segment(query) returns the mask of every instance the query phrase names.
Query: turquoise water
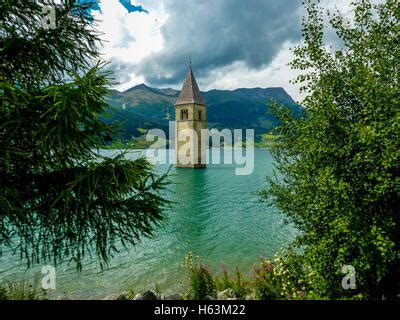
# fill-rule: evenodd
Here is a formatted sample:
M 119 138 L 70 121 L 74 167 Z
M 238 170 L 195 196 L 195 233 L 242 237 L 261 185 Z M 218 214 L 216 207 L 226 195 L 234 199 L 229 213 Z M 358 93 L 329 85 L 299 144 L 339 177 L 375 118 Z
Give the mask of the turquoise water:
M 216 272 L 220 272 L 222 262 L 232 271 L 237 266 L 245 273 L 250 273 L 254 264 L 258 261 L 260 255 L 270 256 L 293 239 L 295 232 L 294 228 L 284 224 L 284 217 L 275 209 L 262 204 L 256 192 L 266 187 L 265 176 L 272 174 L 272 158 L 268 151 L 256 148 L 255 153 L 254 172 L 250 175 L 236 176 L 234 165 L 210 165 L 205 169 L 196 170 L 171 168 L 172 180 L 171 192 L 167 197 L 176 202 L 172 209 L 167 212 L 168 220 L 167 224 L 157 230 L 154 239 L 144 239 L 139 245 L 128 252 L 122 251 L 114 257 L 109 268 L 101 273 L 97 260 L 87 261 L 81 274 L 77 273 L 74 265 L 62 265 L 57 268 L 56 289 L 51 295 L 61 295 L 73 298 L 91 299 L 102 298 L 110 294 L 133 288 L 136 292 L 143 289 L 154 289 L 156 282 L 165 293 L 177 291 L 186 279 L 186 271 L 182 266 L 186 253 L 190 251 Z M 34 274 L 40 274 L 42 265 L 37 265 L 28 270 L 19 257 L 3 249 L 3 255 L 0 259 L 0 279 L 9 280 L 32 278 Z M 168 170 L 169 165 L 158 165 L 156 169 L 162 172 Z

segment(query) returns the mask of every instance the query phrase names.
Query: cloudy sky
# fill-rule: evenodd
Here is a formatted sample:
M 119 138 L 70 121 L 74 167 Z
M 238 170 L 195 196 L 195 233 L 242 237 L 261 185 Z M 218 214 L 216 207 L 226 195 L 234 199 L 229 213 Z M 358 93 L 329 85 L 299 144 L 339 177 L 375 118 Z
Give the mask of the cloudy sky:
M 191 57 L 194 72 L 200 87 L 204 91 L 212 89 L 234 89 L 240 87 L 263 87 L 282 86 L 294 99 L 301 100 L 297 87 L 288 83 L 296 74 L 286 65 L 292 58 L 289 48 L 297 44 L 301 39 L 300 23 L 303 12 L 300 0 L 140 0 L 101 0 L 99 6 L 100 11 L 93 11 L 93 15 L 100 21 L 99 26 L 105 40 L 102 50 L 105 59 L 110 60 L 110 67 L 114 72 L 114 76 L 119 83 L 117 89 L 124 90 L 141 83 L 161 88 L 171 87 L 180 90 Z M 350 0 L 335 0 L 335 5 L 344 11 L 348 10 Z M 332 7 L 332 1 L 325 0 L 326 5 Z

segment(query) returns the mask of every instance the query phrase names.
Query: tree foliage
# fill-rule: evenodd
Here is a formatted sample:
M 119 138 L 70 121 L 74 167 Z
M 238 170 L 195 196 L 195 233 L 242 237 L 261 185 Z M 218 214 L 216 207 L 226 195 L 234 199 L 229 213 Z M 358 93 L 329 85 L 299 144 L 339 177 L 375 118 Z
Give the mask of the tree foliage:
M 142 158 L 131 162 L 123 153 L 113 158 L 106 158 L 99 155 L 98 149 L 112 138 L 113 128 L 97 119 L 108 107 L 104 97 L 110 84 L 109 74 L 103 71 L 104 64 L 99 57 L 99 37 L 95 23 L 87 11 L 93 3 L 80 4 L 71 0 L 56 4 L 49 1 L 14 1 L 6 0 L 0 2 L 0 15 L 3 27 L 0 33 L 1 60 L 0 73 L 1 86 L 0 133 L 0 210 L 1 235 L 5 244 L 15 250 L 19 250 L 28 263 L 51 260 L 55 263 L 65 259 L 75 260 L 79 265 L 86 254 L 96 253 L 103 266 L 121 245 L 135 244 L 142 236 L 152 236 L 154 229 L 164 218 L 163 209 L 168 203 L 160 194 L 167 182 L 165 175 L 158 176 L 149 162 Z M 56 28 L 45 30 L 42 25 L 42 7 L 47 4 L 55 6 L 57 21 Z
M 304 257 L 318 274 L 319 282 L 317 288 L 320 294 L 331 298 L 350 297 L 359 294 L 368 299 L 395 298 L 399 292 L 400 274 L 400 91 L 399 83 L 400 41 L 400 1 L 388 0 L 384 3 L 374 4 L 367 0 L 352 2 L 353 18 L 345 17 L 338 11 L 325 13 L 316 2 L 309 1 L 305 3 L 307 14 L 303 21 L 303 43 L 294 49 L 295 58 L 290 65 L 302 74 L 294 81 L 302 84 L 302 90 L 307 94 L 302 104 L 305 108 L 302 117 L 295 117 L 282 108 L 276 107 L 277 114 L 282 124 L 276 131 L 281 136 L 272 151 L 276 160 L 277 175 L 269 180 L 270 186 L 262 195 L 273 201 L 301 231 L 296 241 L 297 245 L 302 248 Z M 356 290 L 343 290 L 341 283 L 343 277 L 342 270 L 343 265 L 353 265 L 356 271 Z M 336 31 L 338 48 L 327 45 L 326 25 Z

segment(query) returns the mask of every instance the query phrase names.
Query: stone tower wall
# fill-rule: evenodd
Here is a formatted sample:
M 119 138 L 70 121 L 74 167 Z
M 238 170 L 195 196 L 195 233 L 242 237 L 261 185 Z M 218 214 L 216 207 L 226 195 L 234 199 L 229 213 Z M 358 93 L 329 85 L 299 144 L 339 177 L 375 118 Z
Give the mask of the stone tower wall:
M 186 168 L 204 168 L 206 165 L 205 161 L 206 149 L 206 138 L 201 130 L 206 128 L 206 107 L 198 104 L 190 104 L 184 105 L 176 106 L 176 144 L 175 142 L 176 150 L 177 167 Z M 181 120 L 181 110 L 184 109 L 188 110 L 188 120 Z M 190 163 L 180 163 L 180 155 L 187 155 Z M 180 137 L 186 137 L 186 140 L 180 142 Z M 201 111 L 201 119 L 199 119 L 199 111 Z M 197 140 L 194 135 L 197 134 Z

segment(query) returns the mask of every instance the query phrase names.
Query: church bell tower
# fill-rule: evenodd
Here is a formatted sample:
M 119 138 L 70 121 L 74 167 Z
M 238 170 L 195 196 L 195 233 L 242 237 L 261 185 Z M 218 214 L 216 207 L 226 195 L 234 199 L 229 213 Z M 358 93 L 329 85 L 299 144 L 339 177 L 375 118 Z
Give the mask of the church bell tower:
M 176 117 L 175 120 L 175 128 L 176 166 L 179 168 L 206 168 L 206 147 L 205 149 L 206 140 L 202 129 L 206 129 L 206 107 L 204 99 L 201 94 L 197 84 L 190 64 L 189 70 L 179 96 L 175 104 Z

